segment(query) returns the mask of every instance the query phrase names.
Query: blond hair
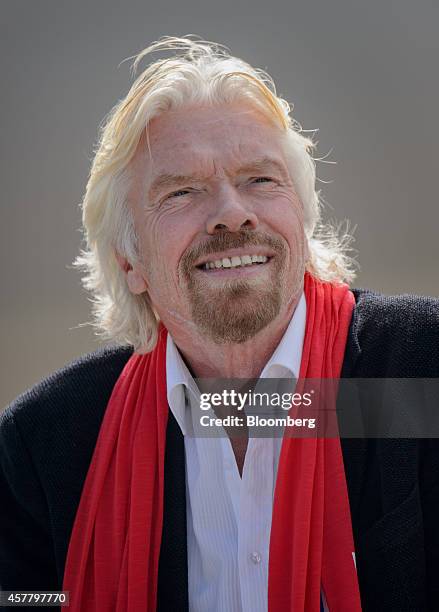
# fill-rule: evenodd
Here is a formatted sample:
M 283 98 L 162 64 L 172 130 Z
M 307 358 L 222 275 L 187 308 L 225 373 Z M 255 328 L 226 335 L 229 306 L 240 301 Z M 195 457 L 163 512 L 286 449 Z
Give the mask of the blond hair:
M 315 187 L 316 177 L 315 162 L 311 154 L 314 144 L 292 117 L 289 103 L 277 95 L 274 82 L 268 74 L 233 56 L 221 45 L 187 36 L 182 38 L 164 37 L 138 54 L 133 65 L 135 71 L 144 57 L 155 52 L 174 51 L 172 56 L 152 63 L 138 76 L 125 98 L 118 103 L 109 114 L 102 129 L 98 147 L 93 162 L 82 205 L 86 246 L 74 263 L 86 271 L 82 284 L 93 293 L 94 324 L 101 335 L 116 342 L 132 344 L 137 351 L 147 352 L 153 349 L 157 340 L 158 319 L 147 294 L 133 295 L 128 289 L 125 276 L 116 259 L 116 251 L 132 263 L 137 262 L 137 240 L 132 216 L 126 201 L 129 188 L 128 166 L 151 119 L 168 110 L 195 103 L 228 104 L 239 101 L 249 103 L 271 118 L 284 132 L 283 140 L 289 171 L 304 209 L 304 226 L 309 248 L 307 270 L 322 280 L 334 282 L 351 281 L 354 277 L 352 261 L 348 255 L 349 237 L 346 232 L 340 239 L 332 226 L 321 224 L 319 195 Z

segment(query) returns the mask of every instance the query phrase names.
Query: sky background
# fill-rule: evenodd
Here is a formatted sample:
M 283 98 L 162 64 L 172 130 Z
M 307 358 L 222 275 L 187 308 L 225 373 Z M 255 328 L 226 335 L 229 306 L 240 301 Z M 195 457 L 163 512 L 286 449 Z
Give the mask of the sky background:
M 0 177 L 1 181 L 1 351 L 0 408 L 41 378 L 72 359 L 99 346 L 89 326 L 77 327 L 90 319 L 89 301 L 71 264 L 81 244 L 81 203 L 100 122 L 131 84 L 129 62 L 120 63 L 163 35 L 195 34 L 228 46 L 234 54 L 272 74 L 279 93 L 294 105 L 294 116 L 306 130 L 317 129 L 318 155 L 338 164 L 316 164 L 326 208 L 325 218 L 350 221 L 355 230 L 360 271 L 355 285 L 387 293 L 417 293 L 439 296 L 439 210 L 437 193 L 439 125 L 438 116 L 439 4 L 434 0 L 370 0 L 366 3 L 353 0 L 260 1 L 186 2 L 94 1 L 87 2 L 3 0 L 0 29 L 1 99 Z

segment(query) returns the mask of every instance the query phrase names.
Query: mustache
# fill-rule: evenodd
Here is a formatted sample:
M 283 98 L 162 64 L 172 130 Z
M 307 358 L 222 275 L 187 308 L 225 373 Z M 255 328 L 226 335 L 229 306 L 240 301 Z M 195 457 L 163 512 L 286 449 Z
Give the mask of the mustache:
M 284 242 L 279 238 L 264 232 L 257 232 L 254 230 L 240 230 L 237 232 L 223 232 L 216 234 L 208 241 L 201 243 L 190 249 L 183 255 L 181 263 L 184 273 L 188 275 L 193 267 L 195 262 L 201 257 L 212 255 L 221 251 L 236 248 L 264 246 L 269 248 L 278 253 L 283 253 L 286 249 Z

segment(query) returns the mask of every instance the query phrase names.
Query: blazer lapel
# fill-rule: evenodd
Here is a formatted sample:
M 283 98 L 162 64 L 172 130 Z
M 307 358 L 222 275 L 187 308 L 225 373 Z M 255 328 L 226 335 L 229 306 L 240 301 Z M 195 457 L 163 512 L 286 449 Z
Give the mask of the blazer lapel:
M 340 438 L 347 484 L 354 535 L 354 540 L 358 530 L 358 523 L 357 519 L 359 512 L 360 497 L 366 469 L 367 465 L 367 454 L 368 440 L 357 438 Z M 347 338 L 344 358 L 341 375 L 341 378 L 350 378 L 355 377 L 357 361 L 361 354 L 361 348 L 359 341 L 357 330 L 357 320 L 358 314 L 355 307 L 354 308 Z M 346 400 L 339 397 L 339 402 L 344 406 L 348 406 Z M 357 292 L 353 291 L 356 301 L 358 298 Z
M 159 563 L 158 582 L 157 611 L 162 612 L 174 611 L 184 612 L 188 610 L 188 575 L 187 552 L 186 499 L 186 484 L 184 438 L 178 424 L 170 410 L 169 412 L 166 439 L 164 478 L 164 506 L 162 538 Z

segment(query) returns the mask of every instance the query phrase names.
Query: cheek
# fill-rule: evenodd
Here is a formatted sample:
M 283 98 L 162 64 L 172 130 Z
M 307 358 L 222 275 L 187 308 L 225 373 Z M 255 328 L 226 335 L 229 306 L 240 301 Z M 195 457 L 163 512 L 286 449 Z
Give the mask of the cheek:
M 165 240 L 166 230 L 164 219 L 155 213 L 147 213 L 142 220 L 142 226 L 139 235 L 141 236 L 142 254 L 142 258 L 145 260 L 161 260 L 166 249 L 169 244 L 169 240 Z
M 289 201 L 287 210 L 283 209 L 283 222 L 279 229 L 281 234 L 287 242 L 290 250 L 290 264 L 291 268 L 300 271 L 304 268 L 308 257 L 307 244 L 304 228 L 304 219 L 303 210 L 300 202 L 295 202 Z
M 278 197 L 270 203 L 270 211 L 271 223 L 284 238 L 293 246 L 304 244 L 305 240 L 304 225 L 304 217 L 303 208 L 299 199 L 288 194 Z
M 147 230 L 142 233 L 142 257 L 152 278 L 158 275 L 167 278 L 168 284 L 176 278 L 178 264 L 183 254 L 193 241 L 194 235 L 194 222 L 189 214 L 165 214 L 152 216 L 144 223 Z

